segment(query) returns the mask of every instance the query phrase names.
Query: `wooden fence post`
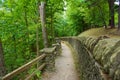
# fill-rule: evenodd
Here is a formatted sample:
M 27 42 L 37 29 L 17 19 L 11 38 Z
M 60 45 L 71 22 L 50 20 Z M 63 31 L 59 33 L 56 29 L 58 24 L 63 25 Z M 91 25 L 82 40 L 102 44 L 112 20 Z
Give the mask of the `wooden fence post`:
M 48 56 L 45 57 L 46 68 L 45 66 L 45 71 L 54 71 L 55 69 L 55 59 L 56 55 L 55 57 L 55 51 L 56 47 L 51 47 L 53 48 L 45 48 L 39 51 L 42 53 L 44 53 Z

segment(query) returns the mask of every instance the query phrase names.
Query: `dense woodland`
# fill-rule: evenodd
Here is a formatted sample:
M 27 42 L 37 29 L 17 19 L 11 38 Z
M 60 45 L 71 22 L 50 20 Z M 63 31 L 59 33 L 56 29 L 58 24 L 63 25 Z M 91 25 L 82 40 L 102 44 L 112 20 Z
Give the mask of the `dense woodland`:
M 82 32 L 86 30 L 91 28 L 98 27 L 113 28 L 118 28 L 118 32 L 120 29 L 120 6 L 116 4 L 114 4 L 116 0 L 0 0 L 0 76 L 1 76 L 12 71 L 22 65 L 34 58 L 36 57 L 37 53 L 37 47 L 39 44 L 39 48 L 38 50 L 42 49 L 44 47 L 42 35 L 42 31 L 40 15 L 40 11 L 39 7 L 41 4 L 41 2 L 45 2 L 45 25 L 47 32 L 48 43 L 49 48 L 53 42 L 54 44 L 54 41 L 55 37 L 72 36 L 76 36 Z M 119 2 L 120 0 L 117 0 L 118 4 Z

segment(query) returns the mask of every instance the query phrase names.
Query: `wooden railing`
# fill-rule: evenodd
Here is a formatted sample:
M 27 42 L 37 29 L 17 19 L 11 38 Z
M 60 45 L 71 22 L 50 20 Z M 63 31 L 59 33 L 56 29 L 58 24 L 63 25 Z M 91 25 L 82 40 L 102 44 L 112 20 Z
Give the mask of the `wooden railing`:
M 62 47 L 59 47 L 62 45 L 54 44 L 52 48 L 45 48 L 41 50 L 40 51 L 41 55 L 32 60 L 24 65 L 11 72 L 7 74 L 1 78 L 0 79 L 1 80 L 11 80 L 15 77 L 17 77 L 17 75 L 23 73 L 28 70 L 30 70 L 31 67 L 32 69 L 33 65 L 34 67 L 36 63 L 37 65 L 37 69 L 35 70 L 30 74 L 28 75 L 27 73 L 27 77 L 26 77 L 23 79 L 21 80 L 31 80 L 36 74 L 36 72 L 42 70 L 45 66 L 45 69 L 49 71 L 49 67 L 52 71 L 52 67 L 54 69 L 55 62 L 55 58 L 57 55 L 57 53 L 58 55 L 60 51 L 58 50 Z
M 9 73 L 1 78 L 3 79 L 1 80 L 10 80 L 18 74 L 21 74 L 19 73 L 23 72 L 31 67 L 36 64 L 38 64 L 36 63 L 46 57 L 46 54 L 43 54 L 41 55 L 40 56 L 36 58 L 24 65 L 15 70 L 10 73 Z M 29 80 L 34 76 L 35 76 L 36 71 L 39 70 L 42 70 L 45 66 L 47 64 L 43 63 L 42 64 L 42 65 L 37 68 L 37 70 L 35 71 L 26 78 L 25 80 Z

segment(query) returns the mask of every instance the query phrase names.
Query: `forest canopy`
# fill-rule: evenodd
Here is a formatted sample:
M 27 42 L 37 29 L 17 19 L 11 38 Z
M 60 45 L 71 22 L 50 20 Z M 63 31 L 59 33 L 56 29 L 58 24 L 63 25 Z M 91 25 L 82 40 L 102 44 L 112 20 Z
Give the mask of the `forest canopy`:
M 40 12 L 39 7 L 41 3 L 41 2 L 45 2 L 45 19 L 46 25 L 45 23 L 46 28 L 48 35 L 47 33 L 48 38 L 49 46 L 55 41 L 55 37 L 72 36 L 76 36 L 82 32 L 88 29 L 92 28 L 97 27 L 114 28 L 117 26 L 119 31 L 120 27 L 120 19 L 118 18 L 118 14 L 120 17 L 120 9 L 119 2 L 114 0 L 0 0 L 0 42 L 2 45 L 4 60 L 6 71 L 8 73 L 34 58 L 35 56 L 36 58 L 36 50 L 37 52 L 36 45 L 37 40 L 36 38 L 37 32 L 39 37 L 38 39 L 40 48 L 41 49 L 43 48 L 42 29 L 40 17 Z

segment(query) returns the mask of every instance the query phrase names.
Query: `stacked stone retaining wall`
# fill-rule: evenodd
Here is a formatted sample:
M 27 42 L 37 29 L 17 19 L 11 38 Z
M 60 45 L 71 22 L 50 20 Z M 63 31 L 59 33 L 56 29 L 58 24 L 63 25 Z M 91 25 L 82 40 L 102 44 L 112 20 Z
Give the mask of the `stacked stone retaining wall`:
M 68 41 L 70 44 L 74 49 L 77 53 L 74 54 L 76 55 L 78 59 L 77 59 L 79 63 L 78 63 L 80 71 L 79 74 L 81 79 L 79 80 L 120 80 L 120 39 L 112 39 L 106 36 L 101 36 L 97 38 L 93 37 L 67 37 L 59 38 L 64 41 Z

